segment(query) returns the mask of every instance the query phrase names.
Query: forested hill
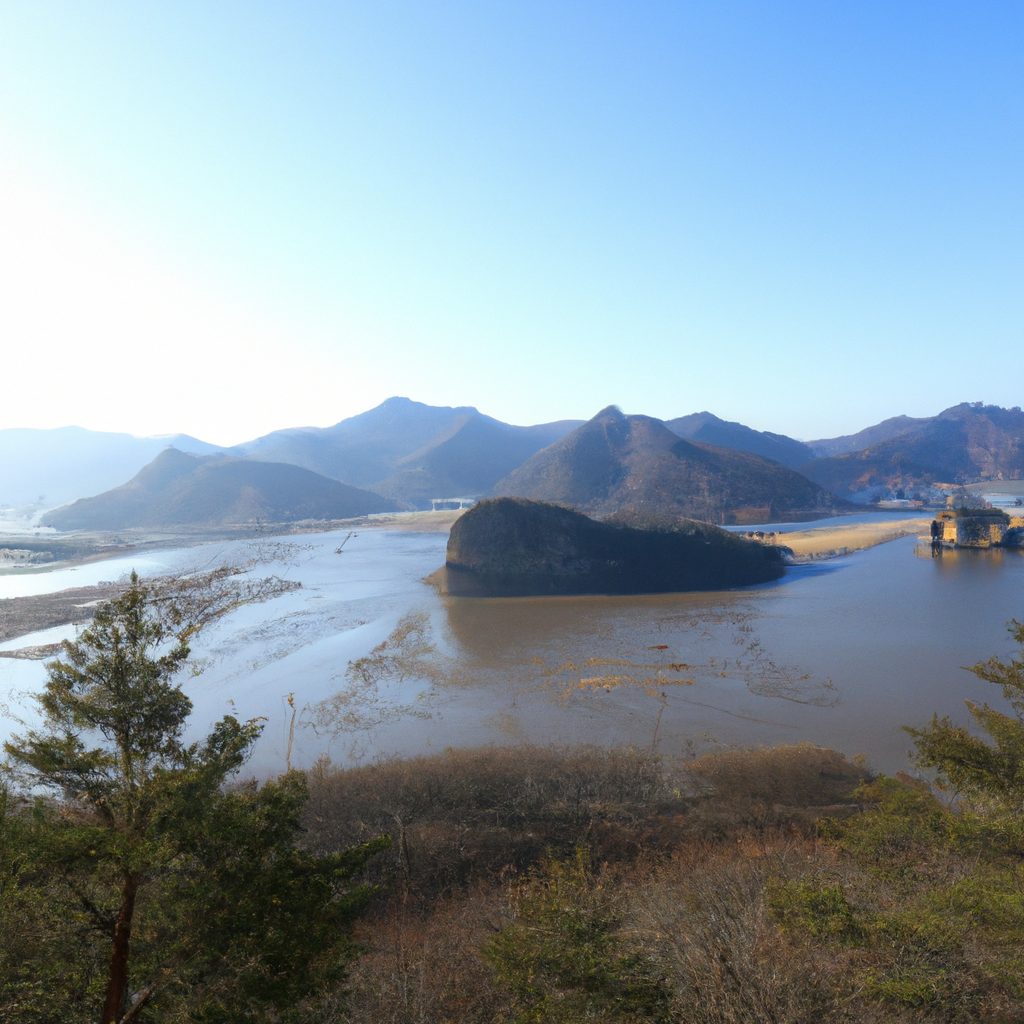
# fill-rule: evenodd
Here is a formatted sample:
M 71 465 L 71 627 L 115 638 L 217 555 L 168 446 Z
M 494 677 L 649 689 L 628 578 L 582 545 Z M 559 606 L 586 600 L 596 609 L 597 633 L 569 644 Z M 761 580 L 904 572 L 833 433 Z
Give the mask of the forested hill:
M 611 406 L 507 475 L 494 489 L 495 494 L 536 499 L 569 505 L 588 513 L 606 515 L 627 509 L 639 512 L 680 516 L 717 523 L 777 519 L 815 512 L 829 514 L 849 506 L 789 467 L 748 453 L 680 439 L 661 421 L 645 416 L 628 416 Z
M 207 527 L 293 522 L 311 519 L 337 519 L 395 510 L 397 504 L 379 495 L 332 480 L 297 466 L 245 460 L 226 456 L 196 457 L 169 447 L 127 483 L 94 497 L 84 498 L 46 514 L 42 523 L 63 530 L 115 530 L 136 528 Z
M 933 418 L 911 421 L 898 436 L 874 444 L 862 450 L 814 460 L 801 469 L 811 479 L 841 495 L 850 495 L 880 487 L 912 489 L 935 483 L 968 483 L 983 480 L 1024 478 L 1024 414 L 1019 408 L 1009 409 L 975 403 L 965 403 L 946 410 Z

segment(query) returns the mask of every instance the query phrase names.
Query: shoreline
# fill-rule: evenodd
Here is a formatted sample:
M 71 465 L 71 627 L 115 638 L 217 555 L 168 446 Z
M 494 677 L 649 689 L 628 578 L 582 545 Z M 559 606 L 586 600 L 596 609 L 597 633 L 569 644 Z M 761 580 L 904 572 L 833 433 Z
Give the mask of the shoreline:
M 42 573 L 117 557 L 131 552 L 193 546 L 227 540 L 258 540 L 301 535 L 372 529 L 406 532 L 446 533 L 465 509 L 437 511 L 385 513 L 342 520 L 320 520 L 268 525 L 257 530 L 248 525 L 179 531 L 155 530 L 67 533 L 39 538 L 0 534 L 0 548 L 28 550 L 30 544 L 39 550 L 71 548 L 74 552 L 51 561 L 12 561 L 5 565 L 0 562 L 0 576 Z
M 245 526 L 203 530 L 118 532 L 106 534 L 95 532 L 48 537 L 49 545 L 42 544 L 34 537 L 34 547 L 78 548 L 71 555 L 48 562 L 27 561 L 20 564 L 0 565 L 0 576 L 37 574 L 114 558 L 130 552 L 192 546 L 233 539 L 262 539 L 358 530 L 433 533 L 447 533 L 466 509 L 383 513 L 349 519 L 273 524 L 258 530 Z M 833 524 L 807 530 L 785 531 L 747 530 L 736 534 L 769 545 L 791 548 L 795 562 L 839 557 L 926 530 L 933 518 L 929 516 L 887 520 L 845 526 L 840 515 Z M 0 535 L 0 547 L 16 540 Z
M 881 522 L 846 525 L 838 524 L 802 531 L 782 532 L 748 532 L 740 535 L 764 544 L 789 548 L 792 552 L 794 564 L 840 557 L 908 536 L 915 536 L 929 528 L 932 516 L 910 519 L 885 520 Z

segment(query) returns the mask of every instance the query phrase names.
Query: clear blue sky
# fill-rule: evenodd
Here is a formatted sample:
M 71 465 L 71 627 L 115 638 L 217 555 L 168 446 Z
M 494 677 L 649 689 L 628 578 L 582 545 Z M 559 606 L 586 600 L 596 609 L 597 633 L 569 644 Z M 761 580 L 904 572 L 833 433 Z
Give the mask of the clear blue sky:
M 666 418 L 700 410 L 808 439 L 851 431 L 893 414 L 929 415 L 964 399 L 1018 406 L 1024 399 L 1024 4 L 1008 3 L 486 3 L 28 3 L 0 0 L 0 334 L 6 371 L 0 427 L 71 424 L 144 433 L 184 430 L 220 444 L 299 424 L 327 425 L 399 393 L 433 404 L 467 404 L 514 423 L 589 416 L 608 403 Z

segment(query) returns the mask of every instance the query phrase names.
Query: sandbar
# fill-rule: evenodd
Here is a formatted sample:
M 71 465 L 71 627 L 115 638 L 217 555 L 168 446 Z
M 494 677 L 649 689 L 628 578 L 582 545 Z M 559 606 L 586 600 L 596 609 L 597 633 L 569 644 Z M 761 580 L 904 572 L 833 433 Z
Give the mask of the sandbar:
M 784 546 L 791 549 L 795 561 L 809 561 L 832 558 L 852 553 L 907 536 L 928 532 L 932 517 L 916 518 L 843 525 L 842 523 L 808 530 L 775 533 L 767 532 L 755 538 L 763 543 Z

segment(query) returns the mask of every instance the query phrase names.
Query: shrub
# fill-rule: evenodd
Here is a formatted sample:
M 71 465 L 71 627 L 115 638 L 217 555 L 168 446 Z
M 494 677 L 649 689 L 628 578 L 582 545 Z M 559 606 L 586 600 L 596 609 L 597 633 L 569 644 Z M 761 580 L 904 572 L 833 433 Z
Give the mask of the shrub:
M 627 948 L 620 934 L 619 899 L 591 873 L 587 851 L 577 850 L 572 861 L 548 860 L 523 881 L 510 886 L 512 921 L 483 947 L 484 958 L 494 969 L 498 982 L 513 993 L 512 1020 L 542 1024 L 584 1021 L 616 1022 L 668 1020 L 668 990 L 643 956 Z

